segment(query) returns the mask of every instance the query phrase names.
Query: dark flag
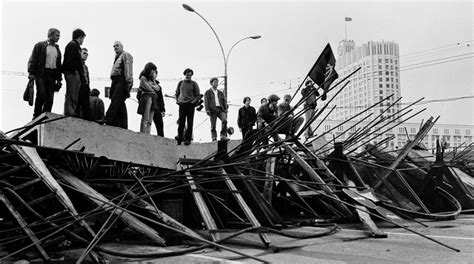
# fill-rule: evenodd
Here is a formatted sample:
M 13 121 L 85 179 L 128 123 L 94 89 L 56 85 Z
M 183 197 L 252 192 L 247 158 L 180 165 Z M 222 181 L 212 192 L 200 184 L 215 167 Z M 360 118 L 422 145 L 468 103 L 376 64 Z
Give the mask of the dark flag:
M 335 57 L 332 51 L 330 44 L 328 43 L 321 54 L 318 58 L 310 72 L 308 76 L 319 86 L 323 88 L 324 92 L 321 98 L 324 101 L 327 97 L 327 92 L 331 84 L 339 77 L 335 69 L 335 64 L 336 62 Z

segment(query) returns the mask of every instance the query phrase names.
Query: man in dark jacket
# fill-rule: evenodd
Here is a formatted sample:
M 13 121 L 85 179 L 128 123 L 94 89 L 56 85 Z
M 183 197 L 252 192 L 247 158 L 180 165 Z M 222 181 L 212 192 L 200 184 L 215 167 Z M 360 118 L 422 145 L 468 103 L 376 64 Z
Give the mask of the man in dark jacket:
M 218 117 L 221 121 L 221 133 L 220 131 L 221 140 L 227 139 L 227 112 L 228 108 L 225 96 L 223 92 L 217 89 L 218 85 L 218 79 L 214 77 L 210 79 L 211 88 L 206 91 L 204 96 L 204 100 L 206 112 L 210 118 L 211 126 L 211 135 L 212 141 L 216 141 L 217 139 L 216 123 Z
M 81 80 L 84 80 L 83 65 L 81 55 L 81 46 L 83 42 L 86 35 L 83 30 L 79 29 L 75 29 L 72 35 L 72 39 L 67 45 L 65 49 L 63 65 L 62 66 L 62 72 L 64 73 L 66 82 L 66 90 L 64 108 L 64 115 L 69 116 L 76 116 L 76 109 L 78 102 L 79 92 L 81 85 Z
M 177 145 L 181 145 L 183 140 L 185 145 L 189 145 L 191 143 L 193 132 L 193 122 L 195 110 L 194 109 L 196 105 L 200 99 L 200 94 L 199 87 L 197 83 L 191 79 L 193 75 L 193 70 L 188 68 L 182 73 L 185 75 L 185 79 L 179 82 L 176 90 L 175 95 L 176 101 L 179 106 L 178 132 L 177 141 Z M 187 129 L 183 136 L 183 133 L 187 121 Z
M 82 48 L 81 53 L 82 62 L 83 66 L 83 72 L 81 80 L 81 84 L 78 97 L 78 103 L 76 109 L 76 116 L 86 120 L 92 120 L 90 117 L 90 106 L 89 102 L 90 88 L 90 84 L 89 71 L 87 66 L 86 61 L 88 57 L 88 52 L 87 48 Z
M 248 131 L 250 131 L 254 125 L 257 119 L 256 109 L 251 106 L 250 105 L 251 101 L 250 97 L 245 97 L 243 100 L 244 105 L 243 107 L 239 109 L 237 122 L 239 128 L 242 133 L 242 138 L 244 138 Z
M 50 28 L 48 31 L 48 40 L 39 42 L 34 47 L 28 62 L 28 67 L 29 79 L 34 79 L 36 83 L 36 95 L 33 118 L 35 118 L 44 112 L 51 112 L 54 99 L 54 93 L 60 90 L 62 78 L 61 73 L 61 53 L 58 45 L 56 44 L 60 38 L 60 31 L 55 28 Z
M 98 89 L 93 89 L 90 93 L 89 101 L 90 109 L 90 120 L 95 121 L 102 120 L 104 117 L 104 104 L 102 100 L 98 97 L 100 93 Z

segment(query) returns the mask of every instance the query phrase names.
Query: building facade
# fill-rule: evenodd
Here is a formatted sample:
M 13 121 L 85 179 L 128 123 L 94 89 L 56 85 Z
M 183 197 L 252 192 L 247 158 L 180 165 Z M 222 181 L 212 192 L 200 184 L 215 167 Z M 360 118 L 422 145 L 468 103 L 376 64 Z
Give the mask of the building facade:
M 376 144 L 389 137 L 394 137 L 393 139 L 383 143 L 380 147 L 385 147 L 389 150 L 395 150 L 403 147 L 407 143 L 408 139 L 413 140 L 420 128 L 420 123 L 404 122 L 398 126 L 390 128 L 397 123 L 385 125 L 381 124 L 372 128 L 368 133 L 354 144 L 354 147 L 364 147 L 367 143 Z M 474 125 L 439 124 L 435 124 L 433 127 L 421 141 L 426 148 L 432 150 L 436 150 L 437 139 L 448 148 L 452 148 L 465 147 L 473 142 L 474 129 Z M 346 141 L 355 133 L 369 126 L 369 121 L 364 121 L 360 122 L 351 120 L 342 125 L 340 124 L 344 121 L 338 120 L 325 120 L 321 126 L 315 131 L 319 135 L 325 134 L 324 136 L 327 141 Z M 315 123 L 320 123 L 321 121 L 316 120 Z
M 384 41 L 378 42 L 370 41 L 359 46 L 356 46 L 355 42 L 350 40 L 342 40 L 338 48 L 338 57 L 336 65 L 336 69 L 340 76 L 346 76 L 360 67 L 359 71 L 349 78 L 350 82 L 334 100 L 334 103 L 337 107 L 329 117 L 334 120 L 344 120 L 375 104 L 384 98 L 393 94 L 392 97 L 358 117 L 358 120 L 370 115 L 366 120 L 371 120 L 382 113 L 386 106 L 394 104 L 389 111 L 383 113 L 383 115 L 395 118 L 400 106 L 399 102 L 395 103 L 401 96 L 399 58 L 399 48 L 397 43 Z

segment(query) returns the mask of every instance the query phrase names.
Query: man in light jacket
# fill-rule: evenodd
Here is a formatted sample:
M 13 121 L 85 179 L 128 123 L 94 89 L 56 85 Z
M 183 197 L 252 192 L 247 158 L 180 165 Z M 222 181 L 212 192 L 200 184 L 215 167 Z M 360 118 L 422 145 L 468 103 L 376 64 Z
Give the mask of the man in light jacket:
M 210 79 L 211 88 L 206 91 L 204 96 L 204 100 L 206 112 L 209 115 L 211 124 L 211 135 L 212 141 L 216 141 L 217 139 L 216 122 L 218 117 L 221 121 L 221 133 L 220 131 L 221 140 L 227 139 L 227 114 L 228 108 L 225 96 L 223 92 L 217 89 L 218 85 L 218 79 L 214 77 Z

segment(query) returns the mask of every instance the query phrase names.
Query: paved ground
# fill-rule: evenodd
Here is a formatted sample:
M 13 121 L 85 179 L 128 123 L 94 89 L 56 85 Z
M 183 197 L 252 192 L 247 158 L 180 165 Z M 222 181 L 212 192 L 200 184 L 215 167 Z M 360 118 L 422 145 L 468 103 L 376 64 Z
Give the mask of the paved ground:
M 342 230 L 333 235 L 317 239 L 297 240 L 283 238 L 271 235 L 271 239 L 280 247 L 283 248 L 281 252 L 271 253 L 262 250 L 240 247 L 239 250 L 248 254 L 257 255 L 262 259 L 275 263 L 387 263 L 474 263 L 474 215 L 461 215 L 458 220 L 438 222 L 424 222 L 429 228 L 423 227 L 415 223 L 410 224 L 410 228 L 459 250 L 461 252 L 456 252 L 417 235 L 400 228 L 392 228 L 386 225 L 380 227 L 388 234 L 388 238 L 382 239 L 367 238 L 364 232 L 357 226 L 343 226 Z M 220 252 L 210 252 L 204 255 L 218 258 L 222 257 L 237 256 L 228 252 L 222 251 Z M 247 263 L 256 263 L 256 261 L 247 259 L 238 260 Z M 300 246 L 295 248 L 284 250 L 284 248 L 289 248 L 293 246 Z M 202 259 L 196 261 L 201 263 Z
M 376 223 L 387 234 L 389 238 L 381 239 L 368 238 L 365 232 L 360 229 L 362 225 L 341 225 L 341 230 L 333 235 L 311 239 L 293 239 L 271 234 L 269 236 L 272 243 L 272 249 L 263 249 L 256 234 L 246 234 L 234 240 L 230 247 L 244 253 L 258 257 L 268 262 L 297 264 L 304 263 L 474 263 L 474 215 L 461 215 L 457 220 L 438 222 L 423 221 L 430 227 L 426 228 L 411 221 L 409 228 L 419 232 L 461 251 L 457 252 L 400 228 L 394 228 L 386 224 Z M 247 258 L 242 260 L 239 255 L 224 250 L 218 251 L 207 249 L 207 250 L 186 255 L 159 259 L 134 261 L 121 259 L 112 259 L 112 263 L 231 263 L 257 263 L 257 261 Z M 164 252 L 168 250 L 160 247 L 134 246 L 119 244 L 108 244 L 109 247 L 129 252 Z M 69 251 L 67 259 L 71 260 L 78 257 L 82 252 L 81 248 L 73 251 Z M 310 233 L 323 231 L 322 229 L 314 228 L 299 228 L 298 232 Z M 173 250 L 184 248 L 171 248 Z M 250 248 L 248 244 L 254 244 Z M 65 259 L 61 260 L 59 262 L 63 263 Z

